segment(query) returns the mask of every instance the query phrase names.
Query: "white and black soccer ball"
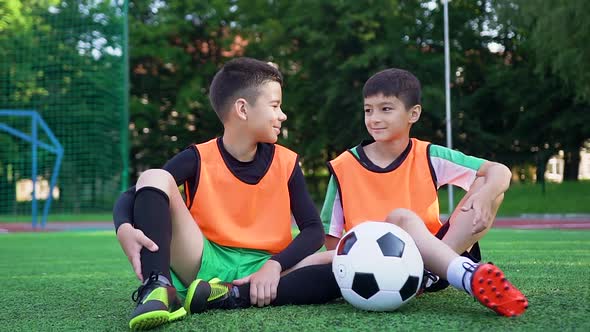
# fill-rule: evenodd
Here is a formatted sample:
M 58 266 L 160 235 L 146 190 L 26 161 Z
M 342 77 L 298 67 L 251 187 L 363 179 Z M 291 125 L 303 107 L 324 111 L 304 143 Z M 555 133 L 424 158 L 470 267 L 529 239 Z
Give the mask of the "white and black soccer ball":
M 415 296 L 421 284 L 423 273 L 423 261 L 416 245 L 411 236 L 398 226 L 384 222 L 367 221 L 353 228 L 343 236 L 336 247 L 332 269 L 343 296 L 349 303 L 358 308 L 373 311 L 392 311 L 398 308 Z

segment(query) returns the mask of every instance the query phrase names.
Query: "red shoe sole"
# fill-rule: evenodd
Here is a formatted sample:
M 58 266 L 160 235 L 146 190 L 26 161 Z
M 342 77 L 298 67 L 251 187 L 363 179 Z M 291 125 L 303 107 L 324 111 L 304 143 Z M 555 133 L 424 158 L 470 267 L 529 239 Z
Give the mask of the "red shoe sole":
M 528 307 L 528 302 L 524 294 L 508 281 L 502 271 L 493 264 L 487 263 L 479 266 L 474 272 L 472 278 L 472 290 L 475 298 L 484 305 L 502 316 L 511 317 L 519 316 L 525 312 Z

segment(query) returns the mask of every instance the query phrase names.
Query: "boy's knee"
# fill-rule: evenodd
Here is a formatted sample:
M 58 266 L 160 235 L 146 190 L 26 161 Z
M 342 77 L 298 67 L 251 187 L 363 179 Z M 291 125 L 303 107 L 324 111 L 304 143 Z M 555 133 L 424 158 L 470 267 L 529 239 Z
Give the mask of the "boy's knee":
M 504 199 L 504 193 L 502 193 L 495 199 L 494 204 L 497 206 L 495 207 L 499 207 L 502 203 Z
M 163 191 L 169 195 L 172 189 L 177 187 L 174 179 L 171 174 L 167 171 L 162 169 L 150 169 L 143 172 L 138 179 L 136 186 L 136 191 L 143 187 L 147 187 L 148 186 L 157 188 Z
M 418 220 L 419 222 L 419 217 L 415 213 L 410 210 L 402 208 L 398 208 L 389 213 L 385 220 L 385 221 L 396 225 L 404 229 L 405 229 Z

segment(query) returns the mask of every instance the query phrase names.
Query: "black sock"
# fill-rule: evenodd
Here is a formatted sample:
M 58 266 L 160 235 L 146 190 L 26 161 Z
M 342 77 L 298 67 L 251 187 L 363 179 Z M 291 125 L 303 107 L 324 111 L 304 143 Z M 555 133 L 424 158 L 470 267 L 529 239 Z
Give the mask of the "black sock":
M 149 238 L 158 245 L 159 251 L 153 252 L 144 247 L 140 252 L 141 260 L 142 273 L 144 280 L 148 279 L 152 271 L 161 273 L 171 281 L 170 270 L 170 248 L 172 227 L 168 196 L 162 191 L 153 187 L 144 187 L 136 191 L 134 207 L 134 226 L 139 229 Z
M 296 305 L 313 304 L 323 304 L 341 297 L 341 293 L 332 271 L 332 264 L 325 264 L 308 266 L 298 269 L 284 276 L 280 279 L 275 300 L 271 302 L 271 306 L 278 306 L 292 304 Z M 250 306 L 250 283 L 237 287 L 240 295 L 237 301 L 237 305 L 242 308 Z

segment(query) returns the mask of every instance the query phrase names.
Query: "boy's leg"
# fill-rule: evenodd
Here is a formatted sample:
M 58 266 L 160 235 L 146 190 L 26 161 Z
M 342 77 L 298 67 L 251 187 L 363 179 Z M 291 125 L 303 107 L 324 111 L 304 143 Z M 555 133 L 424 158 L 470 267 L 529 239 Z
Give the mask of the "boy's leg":
M 279 282 L 276 299 L 270 303 L 273 306 L 277 306 L 293 304 L 297 305 L 318 304 L 322 304 L 341 297 L 340 289 L 332 271 L 332 266 L 331 262 L 327 264 L 312 265 L 304 267 L 282 276 Z M 248 297 L 249 291 L 249 284 L 245 284 L 243 288 L 239 288 L 241 294 L 243 291 Z
M 281 277 L 303 267 L 315 265 L 331 264 L 333 259 L 334 253 L 334 249 L 329 251 L 317 252 L 313 254 L 306 257 L 292 267 L 287 270 L 282 272 Z
M 280 278 L 277 290 L 277 296 L 270 304 L 271 306 L 292 305 L 323 304 L 340 297 L 341 293 L 333 274 L 331 264 L 304 266 Z M 238 286 L 217 281 L 208 282 L 196 280 L 193 284 L 199 287 L 191 287 L 192 292 L 187 299 L 192 298 L 188 311 L 192 313 L 196 313 L 211 309 L 230 309 L 247 308 L 252 306 L 250 298 L 250 283 Z M 214 294 L 221 293 L 221 297 Z M 211 300 L 213 296 L 217 298 Z
M 129 326 L 133 329 L 148 329 L 184 317 L 186 312 L 171 283 L 170 266 L 181 271 L 181 278 L 185 278 L 190 281 L 196 274 L 200 265 L 203 243 L 202 235 L 183 202 L 173 178 L 168 172 L 161 170 L 150 170 L 143 173 L 136 184 L 136 195 L 134 209 L 134 221 L 135 227 L 141 230 L 144 234 L 158 245 L 158 251 L 152 252 L 144 248 L 140 251 L 142 272 L 144 282 L 134 294 L 133 298 L 138 304 L 131 316 Z M 188 277 L 188 273 L 193 273 L 192 277 Z
M 527 309 L 528 303 L 524 295 L 515 287 L 507 281 L 502 271 L 492 264 L 478 264 L 465 257 L 460 256 L 443 242 L 432 235 L 418 216 L 410 210 L 398 209 L 389 214 L 386 221 L 397 225 L 409 233 L 414 240 L 421 254 L 426 268 L 443 278 L 447 279 L 451 285 L 472 295 L 483 305 L 504 316 L 514 316 L 522 314 Z
M 485 178 L 477 178 L 469 190 L 459 203 L 449 218 L 449 228 L 442 240 L 457 253 L 462 253 L 470 248 L 486 234 L 493 225 L 493 220 L 485 230 L 476 234 L 472 234 L 474 215 L 474 210 L 462 211 L 461 208 L 468 198 L 474 193 L 481 189 L 484 184 Z M 496 198 L 492 207 L 492 219 L 495 219 L 496 214 L 503 200 L 503 194 Z
M 168 206 L 163 206 L 162 201 L 158 203 L 151 201 L 152 206 L 145 206 L 146 209 L 161 211 L 161 213 L 146 213 L 140 222 L 135 215 L 136 223 L 141 222 L 147 230 L 142 229 L 145 235 L 157 237 L 163 230 L 170 229 L 171 236 L 166 243 L 156 243 L 160 249 L 154 254 L 158 255 L 164 248 L 168 247 L 170 263 L 166 270 L 171 268 L 184 284 L 189 284 L 196 276 L 200 266 L 203 248 L 203 236 L 201 231 L 188 210 L 180 194 L 174 179 L 166 170 L 154 169 L 143 172 L 136 184 L 136 192 L 147 190 L 159 190 L 168 197 Z M 166 213 L 170 218 L 164 217 Z M 142 261 L 144 255 L 142 251 Z
M 459 257 L 457 253 L 430 233 L 423 222 L 416 214 L 409 210 L 403 209 L 396 209 L 388 215 L 385 221 L 397 225 L 406 231 L 414 240 L 420 252 L 426 268 L 437 275 L 446 279 L 447 275 L 447 268 L 455 257 Z
M 449 282 L 447 280 L 439 278 L 439 277 L 429 271 L 425 270 L 424 278 L 422 287 L 424 292 L 435 292 L 440 291 L 445 289 L 449 286 Z M 468 251 L 461 253 L 461 257 L 462 256 L 466 257 L 478 264 L 481 260 L 481 254 L 479 244 L 477 241 Z M 449 228 L 449 222 L 446 222 L 439 230 L 434 236 L 438 239 L 442 239 L 446 234 Z

